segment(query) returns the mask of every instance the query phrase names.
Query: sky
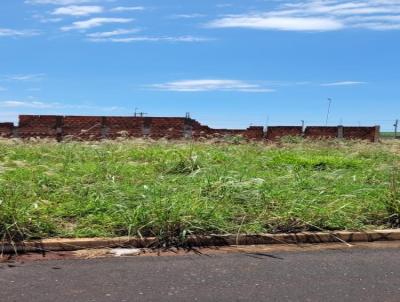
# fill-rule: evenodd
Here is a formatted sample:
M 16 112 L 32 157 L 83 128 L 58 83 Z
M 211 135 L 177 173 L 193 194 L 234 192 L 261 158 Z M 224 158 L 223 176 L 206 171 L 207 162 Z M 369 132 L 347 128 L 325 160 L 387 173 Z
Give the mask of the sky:
M 384 130 L 391 130 L 395 119 L 400 118 L 400 0 L 301 0 L 297 1 L 277 0 L 125 0 L 0 0 L 0 121 L 17 121 L 18 114 L 105 115 L 133 115 L 136 110 L 152 116 L 185 116 L 186 112 L 203 123 L 215 127 L 243 128 L 252 125 L 300 125 L 302 120 L 307 125 L 325 125 L 327 118 L 329 125 L 381 125 Z

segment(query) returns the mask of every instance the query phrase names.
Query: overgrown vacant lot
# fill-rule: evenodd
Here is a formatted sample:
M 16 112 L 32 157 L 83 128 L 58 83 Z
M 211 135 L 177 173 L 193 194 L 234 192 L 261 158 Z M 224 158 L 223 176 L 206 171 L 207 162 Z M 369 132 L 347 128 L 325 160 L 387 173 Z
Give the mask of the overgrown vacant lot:
M 128 140 L 117 142 L 73 142 L 65 143 L 0 140 L 0 235 L 3 240 L 37 238 L 60 236 L 69 237 L 130 235 L 157 236 L 165 240 L 173 238 L 182 240 L 188 234 L 232 233 L 243 232 L 251 233 L 292 231 L 349 229 L 356 230 L 397 226 L 400 209 L 400 143 L 393 140 L 377 144 L 334 141 L 316 142 L 287 139 L 278 144 L 241 144 L 234 140 L 218 143 L 202 142 L 152 142 L 140 140 Z

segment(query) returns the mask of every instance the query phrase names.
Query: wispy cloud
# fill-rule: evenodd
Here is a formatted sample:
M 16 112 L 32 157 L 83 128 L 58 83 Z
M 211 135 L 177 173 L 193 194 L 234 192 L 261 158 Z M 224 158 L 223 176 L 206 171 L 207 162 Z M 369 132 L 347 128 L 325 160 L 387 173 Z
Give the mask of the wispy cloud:
M 77 30 L 85 30 L 96 27 L 99 27 L 105 24 L 126 23 L 132 22 L 134 20 L 130 18 L 116 18 L 106 17 L 102 17 L 100 18 L 94 18 L 82 21 L 79 21 L 73 22 L 73 24 L 69 26 L 65 26 L 60 29 L 64 31 Z
M 45 76 L 45 74 L 41 73 L 37 73 L 39 74 L 24 74 L 12 75 L 8 75 L 0 77 L 0 79 L 6 80 L 9 81 L 38 81 L 42 80 Z
M 44 4 L 61 5 L 65 5 L 82 4 L 86 3 L 95 2 L 92 0 L 26 0 L 25 3 L 30 4 Z
M 400 1 L 396 0 L 354 0 L 350 1 L 342 0 L 309 0 L 295 3 L 285 0 L 273 10 L 247 13 L 234 15 L 227 15 L 210 22 L 205 26 L 215 28 L 245 28 L 267 30 L 298 31 L 331 31 L 349 28 L 353 28 L 373 30 L 400 30 Z
M 0 86 L 0 92 L 3 91 L 7 91 L 8 89 L 2 86 Z
M 150 85 L 149 87 L 153 89 L 180 92 L 194 92 L 217 91 L 228 91 L 251 92 L 272 92 L 275 90 L 264 87 L 261 85 L 247 82 L 239 80 L 223 79 L 200 79 L 198 80 L 184 80 Z
M 43 109 L 47 109 L 56 108 L 61 104 L 55 103 L 46 103 L 34 101 L 30 102 L 24 101 L 8 100 L 10 101 L 6 101 L 0 102 L 0 107 L 7 108 L 28 108 Z
M 113 8 L 109 11 L 116 12 L 122 12 L 137 11 L 141 11 L 145 10 L 145 7 L 141 6 L 121 6 Z
M 36 30 L 20 30 L 5 28 L 0 28 L 0 37 L 30 37 L 40 35 L 40 32 Z
M 324 83 L 319 86 L 349 86 L 360 85 L 367 84 L 366 82 L 358 81 L 337 81 L 339 82 Z
M 59 17 L 50 17 L 38 14 L 36 14 L 31 17 L 36 20 L 37 20 L 41 23 L 54 23 L 61 22 L 63 19 Z
M 73 5 L 75 6 L 69 6 L 56 8 L 52 13 L 52 15 L 59 15 L 78 16 L 84 16 L 92 14 L 100 13 L 104 11 L 103 7 L 99 6 L 77 6 Z
M 197 13 L 194 13 L 190 14 L 179 14 L 171 15 L 170 18 L 177 19 L 186 19 L 201 18 L 206 16 L 207 15 Z
M 81 105 L 67 104 L 56 102 L 29 101 L 12 100 L 0 101 L 0 108 L 15 108 L 38 109 L 64 109 L 89 110 L 110 111 L 123 110 L 123 107 L 113 106 L 101 106 Z
M 343 24 L 335 20 L 323 18 L 310 18 L 288 17 L 265 17 L 257 15 L 247 16 L 235 16 L 223 18 L 212 22 L 208 24 L 208 27 L 221 28 L 239 28 L 262 29 L 289 31 L 324 31 L 337 30 L 343 28 Z
M 210 38 L 191 36 L 133 36 L 131 37 L 100 37 L 87 39 L 92 42 L 106 42 L 123 43 L 146 42 L 204 42 L 214 40 Z
M 231 7 L 234 5 L 230 3 L 220 3 L 222 4 L 217 4 L 216 7 L 218 8 L 222 8 Z
M 115 29 L 117 30 L 102 32 L 98 32 L 87 34 L 87 38 L 88 37 L 92 39 L 99 39 L 106 38 L 123 35 L 129 34 L 136 33 L 140 31 L 140 29 Z

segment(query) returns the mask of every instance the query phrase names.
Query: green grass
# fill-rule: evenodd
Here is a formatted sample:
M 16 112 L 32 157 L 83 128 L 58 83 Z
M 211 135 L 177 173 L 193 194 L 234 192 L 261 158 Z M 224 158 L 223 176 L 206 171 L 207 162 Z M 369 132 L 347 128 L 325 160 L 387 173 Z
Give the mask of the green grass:
M 278 144 L 268 145 L 260 143 L 242 144 L 239 139 L 219 143 L 203 142 L 152 142 L 140 140 L 129 140 L 114 142 L 70 142 L 62 143 L 35 141 L 27 143 L 9 140 L 0 140 L 0 240 L 15 240 L 61 236 L 66 237 L 119 236 L 123 235 L 156 236 L 167 242 L 182 242 L 188 234 L 234 233 L 289 232 L 307 230 L 360 230 L 397 226 L 400 212 L 400 143 L 394 140 L 376 144 L 334 141 L 316 142 L 287 139 Z
M 394 134 L 396 133 L 393 132 L 381 132 L 380 134 L 381 138 L 387 138 L 392 139 L 394 138 Z

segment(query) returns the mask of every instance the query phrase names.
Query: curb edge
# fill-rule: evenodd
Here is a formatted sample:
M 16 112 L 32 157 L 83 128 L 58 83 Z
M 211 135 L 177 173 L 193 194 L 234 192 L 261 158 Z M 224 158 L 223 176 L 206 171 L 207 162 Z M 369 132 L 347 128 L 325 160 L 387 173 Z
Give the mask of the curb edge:
M 273 234 L 256 234 L 222 235 L 196 236 L 189 236 L 186 240 L 187 245 L 192 247 L 213 246 L 246 245 L 291 244 L 312 243 L 316 244 L 338 242 L 346 243 L 357 242 L 392 241 L 400 240 L 400 229 L 389 229 L 382 230 L 359 232 L 340 231 L 336 232 L 312 232 Z M 160 241 L 155 237 L 140 238 L 136 237 L 117 237 L 115 238 L 78 238 L 74 239 L 60 238 L 38 240 L 15 243 L 6 243 L 0 244 L 0 253 L 8 254 L 18 252 L 72 251 L 87 249 L 114 248 L 121 247 L 142 248 L 155 247 Z

